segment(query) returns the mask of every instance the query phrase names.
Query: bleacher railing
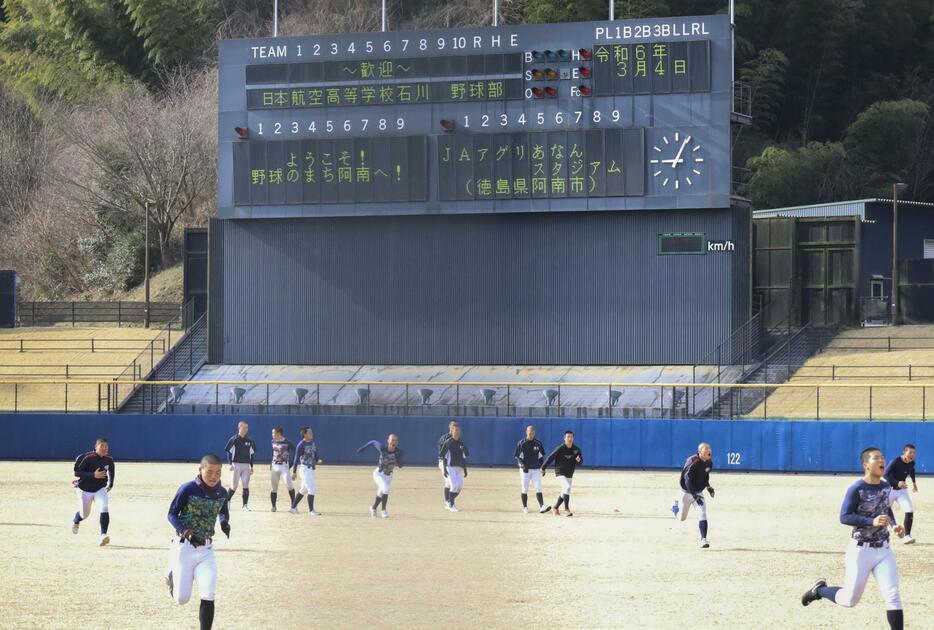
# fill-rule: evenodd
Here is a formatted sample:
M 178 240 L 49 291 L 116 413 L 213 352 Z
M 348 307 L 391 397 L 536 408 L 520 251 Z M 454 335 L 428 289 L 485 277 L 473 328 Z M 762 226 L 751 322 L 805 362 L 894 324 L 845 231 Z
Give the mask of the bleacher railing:
M 775 384 L 683 383 L 597 383 L 310 381 L 123 381 L 83 379 L 0 379 L 0 412 L 110 412 L 116 409 L 113 401 L 122 399 L 124 392 L 136 388 L 159 388 L 165 402 L 157 412 L 185 414 L 402 415 L 467 416 L 532 416 L 631 418 L 687 418 L 703 416 L 717 400 L 717 392 L 732 388 L 751 394 L 763 389 L 771 391 L 755 408 L 734 417 L 752 420 L 768 419 L 927 420 L 928 390 L 934 391 L 934 380 L 914 380 L 909 383 L 791 383 Z

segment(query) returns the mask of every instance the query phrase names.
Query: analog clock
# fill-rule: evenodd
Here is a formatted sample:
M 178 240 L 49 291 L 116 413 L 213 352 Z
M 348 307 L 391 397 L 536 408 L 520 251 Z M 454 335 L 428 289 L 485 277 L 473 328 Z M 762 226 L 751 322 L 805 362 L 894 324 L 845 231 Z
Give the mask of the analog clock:
M 683 186 L 692 186 L 703 171 L 704 159 L 701 147 L 692 136 L 676 132 L 662 136 L 659 142 L 653 146 L 649 164 L 653 177 L 665 188 L 670 187 L 678 191 Z

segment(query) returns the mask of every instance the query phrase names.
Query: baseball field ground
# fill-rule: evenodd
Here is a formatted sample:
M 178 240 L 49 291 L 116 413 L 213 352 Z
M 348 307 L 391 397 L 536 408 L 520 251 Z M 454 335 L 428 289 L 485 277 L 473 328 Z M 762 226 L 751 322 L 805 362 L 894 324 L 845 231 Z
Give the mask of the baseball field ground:
M 839 524 L 838 513 L 845 490 L 859 475 L 821 476 L 712 473 L 716 496 L 709 508 L 711 549 L 699 549 L 696 515 L 678 526 L 670 510 L 676 496 L 678 472 L 579 471 L 574 479 L 573 518 L 521 513 L 515 469 L 470 469 L 455 515 L 444 510 L 440 472 L 430 467 L 403 468 L 394 475 L 388 520 L 370 518 L 368 508 L 375 493 L 370 466 L 322 466 L 318 470 L 317 518 L 285 511 L 289 495 L 280 487 L 279 513 L 269 511 L 268 466 L 258 464 L 251 485 L 250 513 L 241 511 L 240 491 L 232 500 L 232 537 L 215 542 L 219 575 L 216 626 L 229 629 L 370 628 L 614 628 L 771 629 L 794 628 L 877 629 L 885 625 L 884 605 L 871 577 L 861 604 L 849 611 L 820 601 L 804 609 L 799 595 L 819 576 L 839 584 L 850 529 Z M 185 606 L 174 605 L 163 582 L 172 530 L 165 515 L 177 486 L 195 476 L 197 464 L 121 463 L 118 444 L 112 445 L 118 468 L 111 502 L 110 546 L 98 547 L 97 507 L 74 536 L 69 525 L 76 508 L 71 463 L 0 462 L 0 555 L 3 559 L 0 624 L 4 628 L 184 629 L 197 627 L 197 595 Z M 907 628 L 934 628 L 934 482 L 919 477 L 913 546 L 895 545 Z M 558 485 L 551 473 L 545 479 L 545 500 L 554 502 Z

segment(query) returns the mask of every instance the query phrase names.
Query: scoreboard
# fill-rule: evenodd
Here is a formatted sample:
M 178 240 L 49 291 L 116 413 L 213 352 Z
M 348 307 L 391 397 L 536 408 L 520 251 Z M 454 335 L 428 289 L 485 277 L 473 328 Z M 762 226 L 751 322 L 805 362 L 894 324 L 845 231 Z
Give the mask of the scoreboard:
M 367 33 L 222 41 L 220 51 L 218 202 L 220 218 L 701 208 L 730 207 L 730 34 L 727 16 L 704 16 L 645 20 L 495 27 L 409 32 Z

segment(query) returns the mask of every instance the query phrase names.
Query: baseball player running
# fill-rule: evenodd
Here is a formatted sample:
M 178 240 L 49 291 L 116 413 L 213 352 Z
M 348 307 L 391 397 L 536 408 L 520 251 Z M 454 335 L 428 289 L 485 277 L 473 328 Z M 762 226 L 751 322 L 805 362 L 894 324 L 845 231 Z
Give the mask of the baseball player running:
M 378 440 L 371 440 L 358 449 L 359 454 L 372 445 L 379 452 L 378 467 L 374 471 L 372 476 L 377 486 L 376 498 L 370 509 L 370 516 L 375 518 L 377 508 L 381 506 L 381 518 L 388 518 L 387 506 L 391 485 L 392 475 L 395 469 L 403 467 L 403 452 L 398 447 L 398 437 L 394 434 L 389 434 L 386 446 L 381 445 Z
M 526 437 L 518 442 L 515 452 L 515 457 L 519 465 L 521 480 L 521 500 L 523 513 L 528 513 L 528 491 L 530 482 L 534 482 L 535 489 L 540 511 L 544 512 L 544 503 L 542 491 L 541 474 L 545 455 L 543 443 L 537 439 L 534 426 L 530 425 L 526 427 Z
M 444 505 L 445 509 L 449 509 L 450 503 L 450 480 L 448 476 L 444 474 L 444 465 L 443 458 L 441 454 L 441 450 L 445 443 L 451 436 L 451 429 L 454 424 L 456 424 L 456 420 L 452 419 L 449 423 L 447 432 L 440 437 L 438 443 L 438 467 L 443 476 L 444 484 Z
M 195 479 L 182 485 L 178 490 L 169 508 L 168 519 L 177 534 L 177 539 L 173 540 L 169 556 L 169 571 L 165 579 L 171 595 L 178 605 L 187 603 L 191 596 L 193 582 L 197 580 L 200 598 L 199 620 L 201 630 L 210 630 L 213 624 L 216 587 L 218 573 L 213 549 L 214 523 L 219 518 L 222 532 L 229 538 L 230 534 L 229 511 L 229 496 L 220 483 L 222 467 L 222 461 L 217 455 L 207 454 L 202 457 L 199 467 L 199 472 Z
M 686 520 L 692 505 L 697 505 L 697 526 L 700 530 L 700 545 L 703 550 L 711 546 L 707 539 L 707 501 L 704 497 L 704 489 L 713 498 L 716 493 L 710 483 L 710 472 L 713 468 L 713 450 L 707 442 L 702 442 L 697 445 L 697 452 L 684 460 L 684 465 L 681 469 L 681 507 L 680 511 L 682 522 Z M 678 509 L 673 512 L 678 516 Z
M 324 462 L 318 456 L 317 444 L 314 440 L 314 435 L 311 427 L 302 427 L 301 432 L 303 438 L 296 447 L 292 471 L 292 480 L 296 478 L 297 472 L 301 466 L 301 480 L 299 492 L 293 499 L 290 513 L 298 514 L 298 506 L 303 497 L 307 495 L 309 515 L 317 517 L 321 514 L 314 509 L 316 486 L 316 465 Z
M 99 511 L 100 533 L 99 546 L 105 546 L 111 541 L 108 534 L 109 520 L 109 494 L 114 484 L 115 466 L 113 458 L 108 455 L 110 445 L 105 437 L 99 437 L 95 442 L 94 450 L 77 456 L 74 466 L 74 474 L 77 479 L 73 481 L 78 499 L 79 507 L 73 518 L 72 530 L 73 534 L 78 534 L 81 521 L 89 516 L 92 502 L 97 502 Z
M 568 429 L 564 434 L 564 442 L 553 450 L 542 465 L 540 471 L 542 476 L 546 475 L 546 470 L 554 461 L 555 465 L 556 476 L 561 486 L 561 492 L 556 503 L 551 509 L 556 516 L 560 516 L 560 506 L 564 503 L 566 510 L 566 516 L 573 517 L 569 504 L 572 484 L 572 479 L 577 466 L 583 463 L 582 452 L 573 442 L 574 433 Z M 547 506 L 543 506 L 540 511 L 544 513 L 550 510 Z
M 903 537 L 904 529 L 896 524 L 891 510 L 893 489 L 883 478 L 886 466 L 883 454 L 879 448 L 871 447 L 863 450 L 860 457 L 865 475 L 847 490 L 840 512 L 840 523 L 853 527 L 850 541 L 845 556 L 845 575 L 843 587 L 829 587 L 824 579 L 817 580 L 802 596 L 802 605 L 807 606 L 818 599 L 824 599 L 844 607 L 851 607 L 858 604 L 871 572 L 875 578 L 886 604 L 888 624 L 892 630 L 902 630 L 904 625 L 903 613 L 899 590 L 899 576 L 894 554 L 890 548 L 888 526 L 893 526 L 897 536 Z
M 892 460 L 885 472 L 885 479 L 894 489 L 892 493 L 894 499 L 900 506 L 904 513 L 904 523 L 905 535 L 903 539 L 903 544 L 911 544 L 916 541 L 911 535 L 913 520 L 913 507 L 906 479 L 911 478 L 912 491 L 917 492 L 915 468 L 916 447 L 911 444 L 906 444 L 900 456 Z
M 271 488 L 270 496 L 272 512 L 276 512 L 278 488 L 280 479 L 284 479 L 286 483 L 290 497 L 290 504 L 294 502 L 295 496 L 294 484 L 290 474 L 290 466 L 295 448 L 293 443 L 285 439 L 282 426 L 276 426 L 272 430 L 270 476 Z
M 241 480 L 243 485 L 242 500 L 242 507 L 243 511 L 249 511 L 248 503 L 249 499 L 249 483 L 253 470 L 255 450 L 255 444 L 248 434 L 249 424 L 245 421 L 239 421 L 238 426 L 238 433 L 229 439 L 225 448 L 230 469 L 233 473 L 228 497 L 232 499 Z
M 469 452 L 466 446 L 461 440 L 461 427 L 457 421 L 451 421 L 450 426 L 451 435 L 443 444 L 439 452 L 442 463 L 442 470 L 448 490 L 449 500 L 445 508 L 452 512 L 459 512 L 455 502 L 461 491 L 464 479 L 468 475 L 466 461 L 469 456 Z

